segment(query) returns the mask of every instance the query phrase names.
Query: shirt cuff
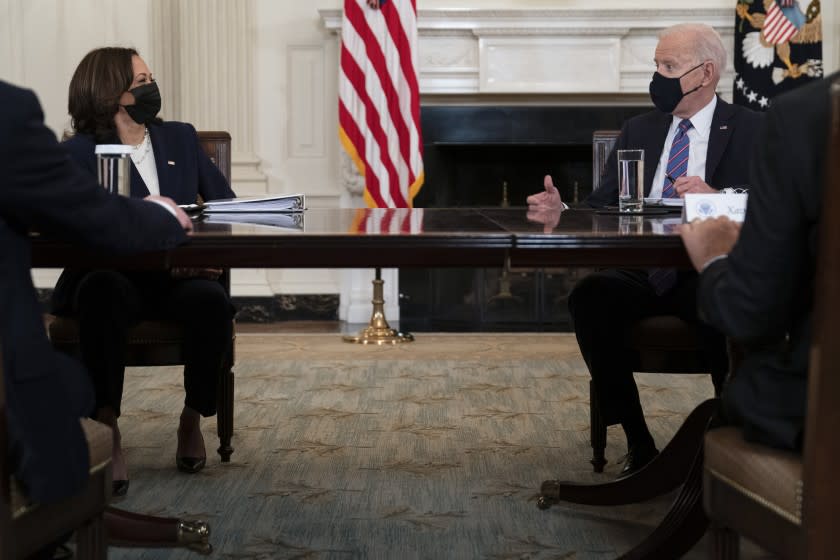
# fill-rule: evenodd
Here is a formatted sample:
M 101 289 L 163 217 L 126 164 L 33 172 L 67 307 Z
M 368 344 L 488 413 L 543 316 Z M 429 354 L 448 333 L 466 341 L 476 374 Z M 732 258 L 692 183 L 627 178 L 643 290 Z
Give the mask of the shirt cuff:
M 152 199 L 147 201 L 150 202 L 157 204 L 162 207 L 174 217 L 177 219 L 177 216 L 175 210 L 169 205 L 159 200 Z
M 705 262 L 701 268 L 700 272 L 703 273 L 710 266 L 714 263 L 721 260 L 725 259 L 729 256 L 727 254 L 724 254 L 713 257 Z

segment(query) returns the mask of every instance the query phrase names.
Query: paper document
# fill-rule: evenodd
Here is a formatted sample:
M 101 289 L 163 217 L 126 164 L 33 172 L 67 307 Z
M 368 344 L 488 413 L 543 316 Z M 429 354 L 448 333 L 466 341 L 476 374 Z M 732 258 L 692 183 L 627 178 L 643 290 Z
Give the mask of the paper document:
M 243 213 L 298 212 L 305 210 L 305 196 L 301 194 L 254 198 L 244 198 L 222 199 L 205 202 L 203 208 L 203 213 Z
M 680 207 L 684 205 L 684 198 L 644 198 L 644 204 L 647 205 L 657 206 L 658 205 L 665 206 L 669 206 Z

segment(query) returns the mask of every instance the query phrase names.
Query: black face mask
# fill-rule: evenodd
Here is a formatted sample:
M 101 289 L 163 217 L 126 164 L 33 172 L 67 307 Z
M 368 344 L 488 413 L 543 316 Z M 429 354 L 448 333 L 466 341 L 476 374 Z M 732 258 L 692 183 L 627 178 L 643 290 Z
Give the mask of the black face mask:
M 154 120 L 161 108 L 161 98 L 158 86 L 156 82 L 151 82 L 128 90 L 134 96 L 135 104 L 123 106 L 131 118 L 139 124 L 148 124 Z
M 703 65 L 703 63 L 700 63 L 683 74 L 679 77 L 669 78 L 662 75 L 658 72 L 654 72 L 649 88 L 649 92 L 654 105 L 661 111 L 665 113 L 671 114 L 683 98 L 687 95 L 703 87 L 700 85 L 683 94 L 680 79 Z

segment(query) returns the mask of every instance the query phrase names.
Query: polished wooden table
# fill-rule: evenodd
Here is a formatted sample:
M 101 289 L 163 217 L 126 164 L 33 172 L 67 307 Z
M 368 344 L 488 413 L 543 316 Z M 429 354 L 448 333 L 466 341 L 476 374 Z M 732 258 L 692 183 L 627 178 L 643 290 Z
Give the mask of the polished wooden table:
M 378 267 L 501 267 L 509 257 L 511 266 L 605 266 L 642 267 L 657 266 L 688 267 L 690 263 L 678 235 L 661 231 L 680 218 L 678 213 L 657 214 L 652 216 L 622 216 L 589 210 L 568 210 L 559 215 L 557 224 L 553 227 L 529 220 L 525 208 L 464 208 L 459 209 L 310 209 L 301 215 L 301 223 L 294 227 L 276 227 L 246 223 L 221 223 L 199 220 L 189 242 L 173 250 L 118 257 L 76 247 L 61 240 L 38 237 L 33 240 L 33 267 L 104 266 L 123 268 L 212 267 L 239 268 L 345 268 Z
M 526 208 L 465 208 L 449 209 L 311 209 L 298 216 L 251 216 L 256 222 L 278 222 L 281 226 L 252 223 L 219 223 L 219 216 L 196 220 L 194 232 L 187 243 L 172 250 L 125 256 L 108 255 L 43 236 L 33 236 L 33 267 L 62 267 L 67 266 L 158 269 L 173 267 L 252 268 L 471 267 L 543 267 L 566 266 L 647 268 L 660 266 L 686 268 L 691 266 L 681 241 L 672 229 L 680 220 L 679 213 L 665 212 L 634 216 L 594 210 L 568 210 L 550 217 L 529 217 Z M 640 501 L 671 490 L 686 481 L 670 513 L 651 536 L 624 557 L 631 558 L 677 557 L 703 533 L 707 524 L 702 508 L 699 489 L 702 454 L 697 448 L 715 406 L 707 402 L 692 413 L 677 435 L 650 465 L 628 478 L 599 485 L 579 485 L 551 480 L 542 483 L 540 504 L 547 507 L 559 500 L 602 505 Z M 111 531 L 118 535 L 143 535 L 136 543 L 174 544 L 175 526 L 182 520 L 154 518 L 112 510 Z M 132 541 L 126 536 L 123 545 Z

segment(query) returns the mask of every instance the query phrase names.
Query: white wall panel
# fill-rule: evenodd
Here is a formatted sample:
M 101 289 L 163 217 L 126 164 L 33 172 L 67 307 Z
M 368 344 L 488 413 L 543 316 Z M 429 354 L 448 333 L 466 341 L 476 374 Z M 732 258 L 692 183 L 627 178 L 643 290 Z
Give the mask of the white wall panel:
M 326 155 L 325 138 L 326 133 L 325 116 L 326 103 L 325 88 L 325 58 L 323 45 L 306 46 L 290 45 L 288 49 L 289 87 L 290 91 L 288 115 L 289 145 L 289 156 L 293 158 L 322 158 Z

